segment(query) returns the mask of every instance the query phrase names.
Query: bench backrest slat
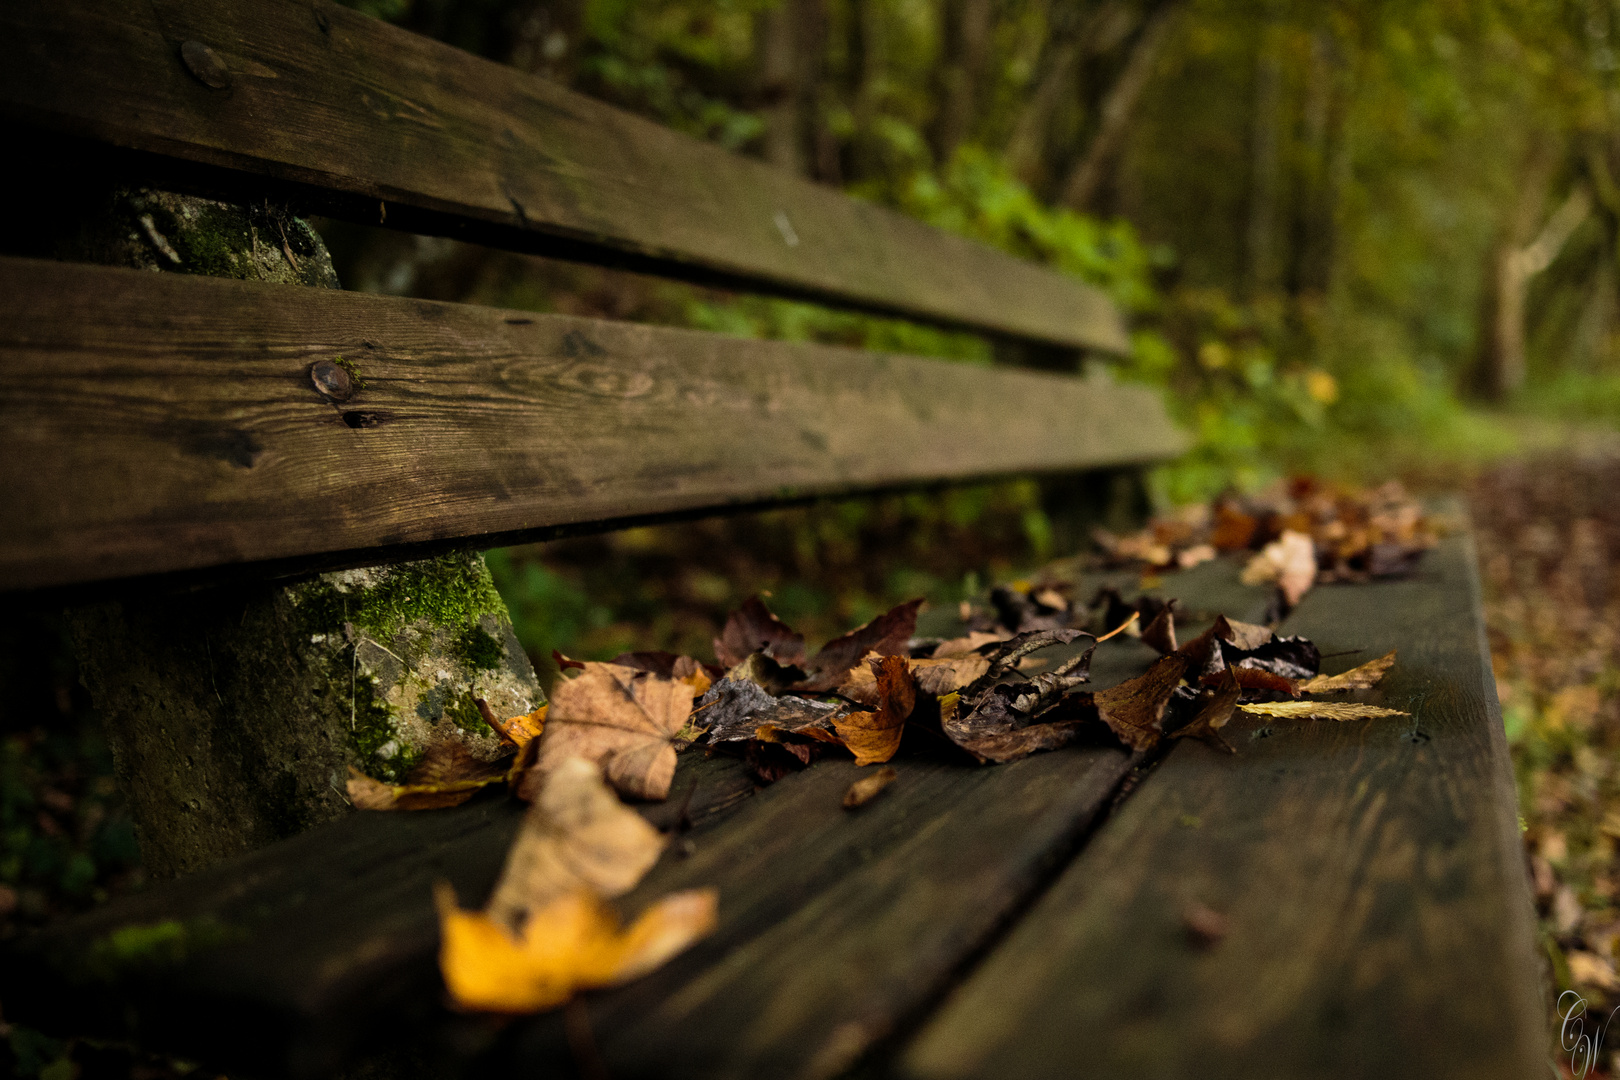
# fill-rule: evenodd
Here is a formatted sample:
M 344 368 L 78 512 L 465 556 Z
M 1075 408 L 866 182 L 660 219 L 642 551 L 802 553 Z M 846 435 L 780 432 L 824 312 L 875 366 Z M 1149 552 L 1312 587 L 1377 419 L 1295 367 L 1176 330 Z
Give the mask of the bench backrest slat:
M 671 274 L 715 278 L 1060 345 L 1122 351 L 1129 348 L 1121 318 L 1101 293 L 1077 281 L 685 136 L 522 72 L 477 58 L 325 1 L 279 0 L 10 0 L 0 7 L 0 114 L 30 126 L 336 194 L 333 211 L 377 222 L 385 205 L 394 225 L 467 236 L 492 245 L 622 262 Z
M 562 526 L 943 480 L 1104 466 L 1162 458 L 1184 445 L 1153 391 L 1091 379 L 611 322 L 321 290 L 10 258 L 0 260 L 0 487 L 8 502 L 0 531 L 0 589 L 34 588 L 227 565 L 361 552 L 373 563 L 403 544 L 509 540 Z M 366 384 L 351 400 L 334 403 L 316 392 L 311 365 L 342 357 Z

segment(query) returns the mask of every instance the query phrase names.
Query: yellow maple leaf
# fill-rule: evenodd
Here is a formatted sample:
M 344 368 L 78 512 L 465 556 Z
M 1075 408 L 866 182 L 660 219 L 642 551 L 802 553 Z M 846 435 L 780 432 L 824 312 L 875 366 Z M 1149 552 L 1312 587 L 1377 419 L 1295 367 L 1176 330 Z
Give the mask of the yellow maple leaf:
M 627 930 L 621 930 L 616 917 L 599 899 L 584 891 L 569 894 L 534 912 L 516 936 L 484 912 L 460 909 L 450 884 L 441 882 L 434 887 L 441 928 L 440 968 L 454 1004 L 468 1010 L 507 1013 L 536 1012 L 564 1005 L 578 991 L 621 984 L 652 971 L 715 928 L 718 896 L 714 889 L 689 890 L 668 895 L 644 912 Z

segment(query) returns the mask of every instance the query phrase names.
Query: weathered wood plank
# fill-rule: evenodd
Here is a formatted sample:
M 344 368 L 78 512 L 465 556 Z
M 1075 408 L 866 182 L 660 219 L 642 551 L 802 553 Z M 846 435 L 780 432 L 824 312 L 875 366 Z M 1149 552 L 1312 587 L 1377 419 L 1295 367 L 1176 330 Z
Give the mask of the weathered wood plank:
M 0 524 L 0 588 L 17 589 L 343 552 L 378 561 L 392 545 L 465 540 L 486 544 L 565 525 L 979 476 L 1082 468 L 1168 456 L 1184 445 L 1153 391 L 1109 382 L 626 324 L 307 289 L 0 258 L 0 489 L 9 510 Z M 339 358 L 356 365 L 365 388 L 339 404 L 316 392 L 311 365 Z
M 1483 635 L 1471 543 L 1457 536 L 1429 555 L 1415 580 L 1318 590 L 1307 596 L 1287 628 L 1310 636 L 1325 651 L 1361 649 L 1341 667 L 1399 648 L 1389 682 L 1367 700 L 1412 711 L 1413 717 L 1339 724 L 1238 721 L 1228 730 L 1239 753 L 1231 758 L 1198 744 L 1176 747 L 997 951 L 931 1021 L 903 1059 L 903 1075 L 920 1079 L 1156 1076 L 1162 1078 L 1527 1077 L 1547 1071 L 1533 916 L 1518 835 L 1509 762 Z M 1194 947 L 1181 921 L 1193 902 L 1226 916 L 1230 933 L 1207 951 Z
M 361 220 L 456 234 L 515 249 L 623 262 L 645 269 L 763 285 L 782 291 L 1069 346 L 1128 350 L 1122 320 L 1102 293 L 1074 280 L 671 131 L 533 77 L 383 24 L 334 3 L 267 0 L 244 4 L 215 0 L 12 0 L 0 8 L 0 116 L 50 130 L 348 196 L 330 208 Z M 181 46 L 189 41 L 211 49 L 229 85 L 215 89 L 187 69 Z

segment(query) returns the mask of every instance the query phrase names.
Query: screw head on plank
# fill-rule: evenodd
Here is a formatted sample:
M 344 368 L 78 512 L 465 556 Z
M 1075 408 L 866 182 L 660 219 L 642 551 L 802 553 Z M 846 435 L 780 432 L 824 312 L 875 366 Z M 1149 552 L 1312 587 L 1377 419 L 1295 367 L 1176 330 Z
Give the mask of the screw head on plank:
M 349 400 L 354 394 L 355 390 L 353 378 L 347 370 L 335 363 L 323 360 L 313 364 L 310 369 L 310 378 L 316 390 L 324 397 L 331 401 L 340 402 Z
M 180 54 L 184 64 L 189 72 L 203 84 L 214 89 L 227 89 L 231 82 L 230 72 L 220 57 L 208 46 L 198 41 L 188 40 L 181 45 Z

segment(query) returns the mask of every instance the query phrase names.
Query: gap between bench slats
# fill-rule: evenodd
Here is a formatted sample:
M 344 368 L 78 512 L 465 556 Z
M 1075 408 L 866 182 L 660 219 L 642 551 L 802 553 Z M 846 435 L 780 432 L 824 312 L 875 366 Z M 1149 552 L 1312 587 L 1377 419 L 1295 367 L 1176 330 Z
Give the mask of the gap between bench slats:
M 1060 345 L 1125 352 L 1130 348 L 1120 316 L 1100 292 L 1080 282 L 664 128 L 550 83 L 325 2 L 196 0 L 11 0 L 0 8 L 0 113 L 15 121 L 169 157 L 338 193 L 331 210 L 374 224 L 385 218 L 385 200 L 399 225 L 454 235 L 471 223 L 480 243 L 623 263 L 657 272 L 688 272 Z M 228 71 L 229 87 L 214 90 L 188 72 L 180 53 L 185 41 L 208 46 Z M 420 212 L 402 223 L 400 210 Z
M 0 524 L 0 589 L 30 588 L 435 541 L 516 536 L 550 527 L 929 482 L 1131 463 L 1171 455 L 1185 444 L 1153 390 L 1090 379 L 611 322 L 310 289 L 19 259 L 0 259 L 0 489 L 9 510 Z M 342 404 L 324 400 L 309 377 L 313 362 L 340 358 L 355 365 L 366 387 Z
M 1386 686 L 1363 695 L 1371 702 L 1412 711 L 1412 717 L 1345 723 L 1261 723 L 1242 714 L 1228 730 L 1236 757 L 1193 744 L 1177 747 L 910 1048 L 902 1073 L 913 1080 L 1155 1077 L 1248 1080 L 1370 1077 L 1519 1078 L 1545 1074 L 1546 1029 L 1533 912 L 1518 833 L 1510 765 L 1485 644 L 1471 541 L 1448 538 L 1412 580 L 1313 590 L 1284 629 L 1308 635 L 1325 653 L 1359 648 L 1330 671 L 1400 649 Z M 1191 902 L 1225 914 L 1231 931 L 1207 952 L 1192 947 L 1180 919 Z

